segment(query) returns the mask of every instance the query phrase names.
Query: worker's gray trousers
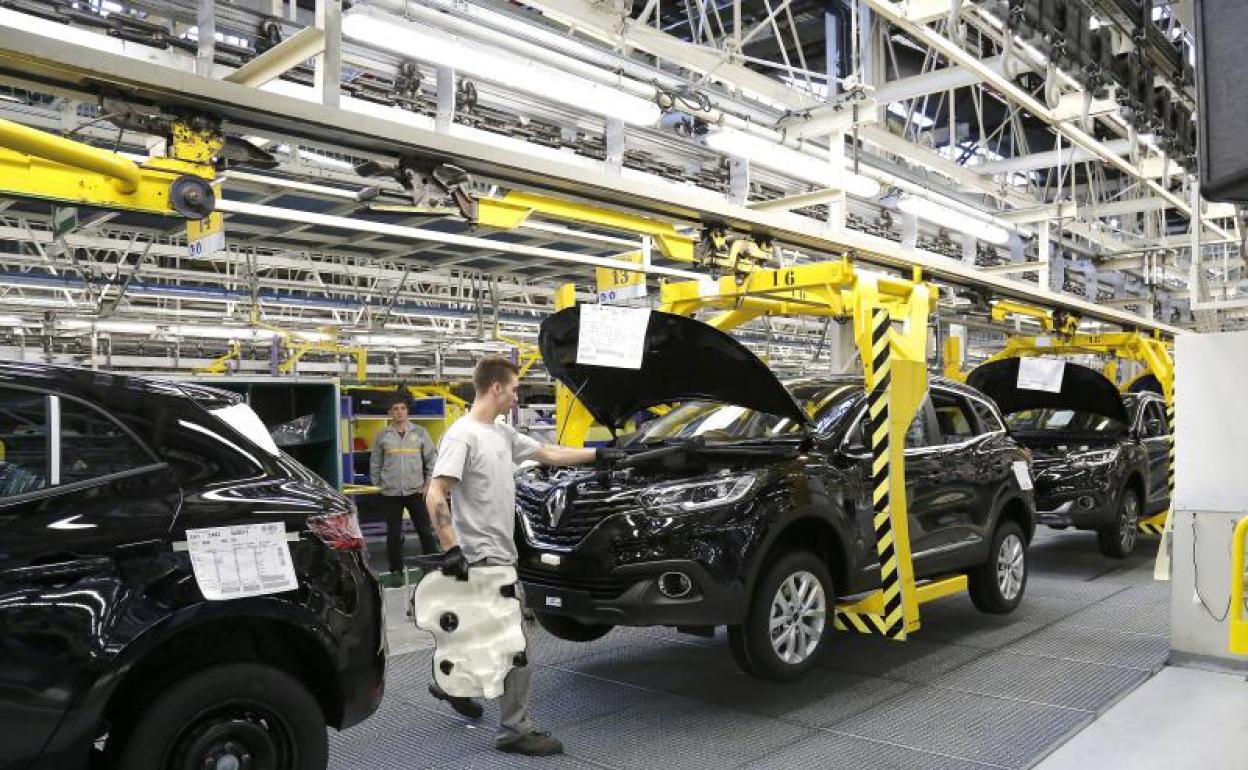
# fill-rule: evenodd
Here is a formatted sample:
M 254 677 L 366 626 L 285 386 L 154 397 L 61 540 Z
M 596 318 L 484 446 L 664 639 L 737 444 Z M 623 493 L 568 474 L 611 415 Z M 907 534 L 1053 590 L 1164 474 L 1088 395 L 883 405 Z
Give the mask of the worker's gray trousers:
M 533 732 L 535 728 L 530 720 L 530 711 L 532 692 L 532 671 L 534 664 L 530 654 L 527 665 L 513 668 L 504 679 L 504 691 L 498 700 L 500 711 L 500 725 L 495 737 L 499 740 L 509 740 Z M 532 640 L 534 628 L 534 618 L 532 612 L 524 605 L 525 599 L 522 588 L 517 581 L 517 597 L 524 608 L 523 630 L 527 639 Z M 485 560 L 477 564 L 502 565 L 507 563 L 491 560 Z

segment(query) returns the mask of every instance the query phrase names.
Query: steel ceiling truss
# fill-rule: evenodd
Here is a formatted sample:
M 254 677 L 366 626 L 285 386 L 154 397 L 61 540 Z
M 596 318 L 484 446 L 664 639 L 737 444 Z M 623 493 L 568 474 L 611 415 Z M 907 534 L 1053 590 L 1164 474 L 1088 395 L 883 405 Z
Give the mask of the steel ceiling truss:
M 1051 95 L 1053 78 L 1031 75 L 1046 70 L 1034 51 L 1018 49 L 969 4 L 953 23 L 937 14 L 920 22 L 940 39 L 915 33 L 914 22 L 883 23 L 874 2 L 846 5 L 839 36 L 829 41 L 823 5 L 783 0 L 756 3 L 648 2 L 621 25 L 632 51 L 621 57 L 594 43 L 604 37 L 595 24 L 614 17 L 610 12 L 594 16 L 560 0 L 526 2 L 556 23 L 576 23 L 575 42 L 599 60 L 612 55 L 618 72 L 650 76 L 664 88 L 704 95 L 718 108 L 780 126 L 814 122 L 820 105 L 859 82 L 901 97 L 878 105 L 885 121 L 872 126 L 866 116 L 851 128 L 846 149 L 853 168 L 876 167 L 896 179 L 886 190 L 914 179 L 954 201 L 996 216 L 1073 204 L 1073 214 L 1043 220 L 1052 230 L 1053 256 L 1040 257 L 1037 238 L 1028 236 L 1003 248 L 964 245 L 965 238 L 942 227 L 925 225 L 913 243 L 959 259 L 972 267 L 1010 269 L 1030 281 L 1052 272 L 1055 286 L 1079 291 L 1089 299 L 1133 300 L 1148 315 L 1175 286 L 1154 279 L 1158 270 L 1132 265 L 1096 267 L 1095 260 L 1157 237 L 1174 237 L 1183 223 L 1173 202 L 1185 200 L 1179 176 L 1163 162 L 1155 178 L 1140 155 L 1157 155 L 1128 130 L 1124 163 L 1141 172 L 1135 179 L 1095 161 L 1043 123 L 1059 114 L 1052 108 L 1039 121 L 986 73 L 951 57 L 949 45 L 978 54 L 1015 77 L 1025 97 L 1035 100 Z M 718 156 L 665 129 L 626 131 L 623 147 L 609 151 L 603 122 L 479 82 L 477 104 L 461 104 L 451 122 L 594 158 L 619 151 L 623 167 L 681 180 L 722 194 L 733 185 Z M 462 254 L 433 245 L 417 249 L 382 237 L 334 235 L 303 224 L 281 228 L 236 217 L 229 229 L 241 246 L 329 254 L 350 247 L 384 259 L 408 255 L 425 263 L 503 273 L 516 264 L 502 254 Z M 427 118 L 437 114 L 440 85 L 429 62 L 402 62 L 385 53 L 346 47 L 343 93 Z M 270 3 L 219 7 L 217 63 L 235 67 L 273 43 L 273 23 L 286 37 L 312 19 L 274 20 Z M 111 17 L 110 33 L 122 38 L 144 25 L 163 25 L 165 38 L 187 31 L 197 11 L 195 4 L 149 3 L 125 4 L 147 14 L 141 19 Z M 326 146 L 314 153 L 347 164 L 347 171 L 315 166 L 290 147 L 281 171 L 295 180 L 361 185 L 350 164 L 365 157 Z M 904 242 L 905 220 L 887 194 L 880 202 L 855 203 L 846 221 L 849 227 Z M 403 5 L 409 12 L 436 11 L 450 24 L 479 20 L 487 13 L 519 18 L 501 4 L 451 4 L 430 0 Z M 746 200 L 767 200 L 811 190 L 809 186 L 750 164 Z M 23 101 L 21 109 L 40 119 L 64 123 L 67 107 L 41 96 Z M 1055 152 L 1055 163 L 989 174 L 993 164 L 1040 156 Z M 577 272 L 552 265 L 520 273 L 535 282 L 556 282 Z M 545 239 L 525 236 L 531 245 L 585 244 L 586 236 L 563 231 Z M 243 200 L 270 204 L 283 198 L 281 188 L 251 188 Z M 1056 77 L 1062 109 L 1078 95 L 1077 84 Z M 1098 121 L 1111 132 L 1123 127 L 1112 120 L 1073 110 L 1074 122 Z M 359 213 L 358 201 L 340 201 L 328 211 Z M 291 83 L 310 83 L 306 66 L 289 72 Z M 172 58 L 186 46 L 169 38 L 164 47 Z M 813 206 L 798 212 L 826 219 L 832 212 Z M 1233 275 L 1223 274 L 1218 284 L 1231 287 Z M 1232 235 L 1223 225 L 1210 234 Z M 1122 279 L 1103 277 L 1127 270 Z

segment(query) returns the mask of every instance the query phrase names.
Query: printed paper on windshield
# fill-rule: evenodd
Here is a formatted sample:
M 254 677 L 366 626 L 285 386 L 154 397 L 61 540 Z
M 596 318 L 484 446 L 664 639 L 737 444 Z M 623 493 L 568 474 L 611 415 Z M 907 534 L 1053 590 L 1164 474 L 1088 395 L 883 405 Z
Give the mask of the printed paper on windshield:
M 207 600 L 227 600 L 294 590 L 298 587 L 283 522 L 266 523 L 187 530 L 187 543 L 196 582 Z
M 578 364 L 631 369 L 641 369 L 650 312 L 649 308 L 633 308 L 607 305 L 585 304 L 580 306 L 580 323 L 576 361 Z
M 1060 393 L 1062 388 L 1065 366 L 1065 362 L 1057 359 L 1031 358 L 1019 358 L 1019 364 L 1017 382 L 1017 388 L 1022 389 Z

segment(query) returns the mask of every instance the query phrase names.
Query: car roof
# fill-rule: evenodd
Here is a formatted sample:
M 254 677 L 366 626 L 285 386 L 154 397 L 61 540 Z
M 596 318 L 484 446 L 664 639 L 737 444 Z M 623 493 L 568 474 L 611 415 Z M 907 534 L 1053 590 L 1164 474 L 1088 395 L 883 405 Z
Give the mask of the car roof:
M 791 390 L 802 386 L 833 386 L 838 384 L 864 386 L 864 376 L 847 374 L 845 375 L 811 376 L 784 380 L 784 384 Z M 982 392 L 964 383 L 944 377 L 929 377 L 929 387 L 933 386 L 964 395 L 977 397 L 983 399 L 988 398 Z
M 137 391 L 147 396 L 183 398 L 194 395 L 205 401 L 209 396 L 234 401 L 239 400 L 236 394 L 201 385 L 127 374 L 120 374 L 70 365 L 15 361 L 0 361 L 0 384 L 51 390 L 98 399 L 107 397 L 109 393 L 133 393 Z

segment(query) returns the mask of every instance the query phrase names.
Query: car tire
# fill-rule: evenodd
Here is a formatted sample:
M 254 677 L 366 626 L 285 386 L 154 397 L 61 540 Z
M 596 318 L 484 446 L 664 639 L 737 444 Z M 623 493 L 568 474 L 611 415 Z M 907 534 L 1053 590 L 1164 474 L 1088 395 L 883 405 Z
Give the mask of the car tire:
M 985 613 L 1002 615 L 1011 613 L 1020 603 L 1026 588 L 1028 572 L 1027 540 L 1020 526 L 1014 521 L 1001 521 L 994 532 L 987 561 L 968 573 L 968 587 L 971 600 L 975 607 Z
M 542 612 L 535 612 L 536 618 L 541 627 L 554 636 L 563 640 L 577 642 L 590 642 L 601 638 L 611 631 L 614 626 L 607 624 L 587 624 L 569 617 Z
M 1098 544 L 1102 553 L 1110 558 L 1122 559 L 1131 555 L 1138 539 L 1138 526 L 1140 515 L 1140 502 L 1138 493 L 1132 487 L 1126 487 L 1119 496 L 1117 513 L 1114 523 L 1097 531 Z
M 233 755 L 238 766 L 274 768 L 278 770 L 325 770 L 328 760 L 328 744 L 324 713 L 316 700 L 299 681 L 285 672 L 266 665 L 244 663 L 216 665 L 199 671 L 165 689 L 121 737 L 116 767 L 123 769 L 172 770 L 210 766 Z
M 795 680 L 814 667 L 827 650 L 835 601 L 833 582 L 827 567 L 819 557 L 807 551 L 795 551 L 783 555 L 768 568 L 757 583 L 743 624 L 729 627 L 730 649 L 741 668 L 747 673 L 760 678 L 784 682 Z

